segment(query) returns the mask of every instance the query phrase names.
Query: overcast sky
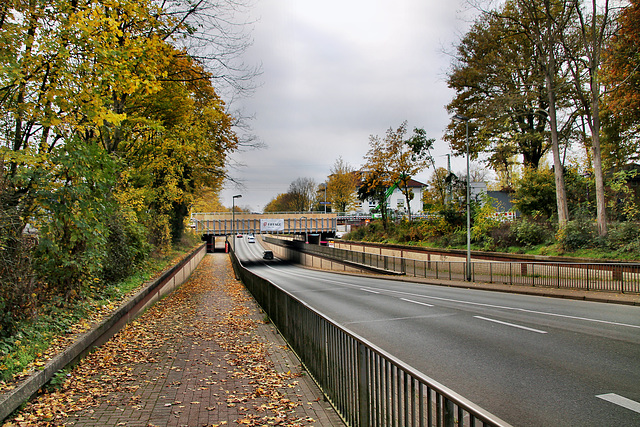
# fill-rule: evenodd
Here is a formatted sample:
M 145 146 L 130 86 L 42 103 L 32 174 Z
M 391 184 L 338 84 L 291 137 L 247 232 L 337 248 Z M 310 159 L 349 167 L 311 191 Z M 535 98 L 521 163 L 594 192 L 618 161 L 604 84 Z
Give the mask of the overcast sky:
M 244 165 L 228 170 L 231 176 L 242 183 L 242 188 L 228 182 L 221 194 L 222 204 L 231 207 L 231 195 L 242 194 L 242 199 L 236 200 L 237 205 L 259 211 L 274 197 L 287 191 L 290 183 L 299 177 L 312 178 L 318 183 L 324 182 L 339 156 L 356 169 L 362 167 L 371 135 L 383 136 L 389 127 L 396 128 L 406 119 L 410 130 L 416 127 L 424 128 L 430 138 L 436 138 L 434 154 L 437 166 L 447 167 L 448 145 L 442 139 L 449 117 L 444 108 L 454 95 L 445 82 L 451 59 L 447 54 L 468 28 L 473 14 L 462 0 L 257 0 L 249 18 L 256 20 L 252 34 L 254 43 L 244 56 L 246 64 L 262 64 L 262 74 L 256 79 L 259 86 L 251 97 L 237 101 L 235 106 L 256 117 L 250 123 L 254 133 L 266 148 L 233 153 L 232 161 Z M 464 170 L 464 158 L 451 158 L 454 172 Z M 432 170 L 426 170 L 415 178 L 424 182 L 431 176 Z

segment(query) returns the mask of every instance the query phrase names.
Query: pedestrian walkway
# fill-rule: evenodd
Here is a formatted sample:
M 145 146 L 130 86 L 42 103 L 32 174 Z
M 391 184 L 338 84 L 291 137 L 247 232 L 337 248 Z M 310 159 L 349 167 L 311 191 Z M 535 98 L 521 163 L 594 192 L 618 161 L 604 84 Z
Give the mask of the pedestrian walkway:
M 35 421 L 26 425 L 117 426 L 219 426 L 230 425 L 343 426 L 343 423 L 273 327 L 265 321 L 264 315 L 241 283 L 235 280 L 228 255 L 212 254 L 206 256 L 187 283 L 152 308 L 101 347 L 81 361 L 69 374 L 61 389 L 40 396 L 29 404 L 14 425 L 25 425 L 19 421 Z

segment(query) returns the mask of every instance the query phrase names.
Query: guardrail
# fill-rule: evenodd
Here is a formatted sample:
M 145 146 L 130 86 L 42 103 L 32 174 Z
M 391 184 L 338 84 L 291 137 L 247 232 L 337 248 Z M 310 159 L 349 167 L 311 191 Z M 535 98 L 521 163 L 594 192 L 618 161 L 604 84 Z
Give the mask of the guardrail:
M 587 263 L 537 262 L 471 261 L 472 282 L 499 283 L 513 285 L 541 286 L 589 290 L 597 290 L 627 293 L 640 293 L 640 263 Z M 421 278 L 431 278 L 465 281 L 466 261 L 447 261 L 421 260 L 362 252 L 316 245 L 308 245 L 298 241 L 286 241 L 266 236 L 262 238 L 267 242 L 336 261 L 360 265 Z
M 232 261 L 235 272 L 284 337 L 346 423 L 353 426 L 442 426 L 449 427 L 510 426 L 506 422 L 482 409 L 458 394 L 411 367 L 359 336 L 340 326 L 276 285 L 244 268 L 235 256 L 232 248 Z

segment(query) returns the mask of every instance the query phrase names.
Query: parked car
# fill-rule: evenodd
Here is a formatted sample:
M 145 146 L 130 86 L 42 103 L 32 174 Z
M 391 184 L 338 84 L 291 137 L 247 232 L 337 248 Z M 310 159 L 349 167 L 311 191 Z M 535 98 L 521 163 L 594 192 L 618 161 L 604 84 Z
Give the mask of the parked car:
M 273 252 L 270 250 L 265 250 L 263 254 L 263 259 L 268 260 L 273 260 L 274 258 Z

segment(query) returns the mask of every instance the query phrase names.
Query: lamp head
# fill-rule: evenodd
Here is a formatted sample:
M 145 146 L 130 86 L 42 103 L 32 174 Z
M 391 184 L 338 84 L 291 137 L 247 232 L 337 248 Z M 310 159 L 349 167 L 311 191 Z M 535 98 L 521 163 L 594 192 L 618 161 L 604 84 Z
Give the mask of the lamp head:
M 453 120 L 460 121 L 468 122 L 470 119 L 468 117 L 458 114 L 457 114 L 453 116 Z

